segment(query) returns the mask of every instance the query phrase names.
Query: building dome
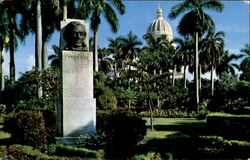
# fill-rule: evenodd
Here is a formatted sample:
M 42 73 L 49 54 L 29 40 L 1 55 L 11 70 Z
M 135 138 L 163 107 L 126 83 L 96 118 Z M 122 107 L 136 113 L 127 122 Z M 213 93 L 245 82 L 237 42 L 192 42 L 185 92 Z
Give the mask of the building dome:
M 163 35 L 166 35 L 167 40 L 171 41 L 172 39 L 173 41 L 173 34 L 172 29 L 170 25 L 167 21 L 163 19 L 162 13 L 163 13 L 161 8 L 158 8 L 157 11 L 157 16 L 155 20 L 153 20 L 153 21 L 149 26 L 147 30 L 147 34 L 149 33 L 153 35 L 156 39 L 157 38 Z

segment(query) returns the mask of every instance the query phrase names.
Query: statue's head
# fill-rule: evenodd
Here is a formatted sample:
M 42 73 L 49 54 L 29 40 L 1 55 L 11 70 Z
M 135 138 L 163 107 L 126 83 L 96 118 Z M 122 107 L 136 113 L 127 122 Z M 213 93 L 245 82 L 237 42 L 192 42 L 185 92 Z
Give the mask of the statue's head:
M 63 33 L 63 35 L 66 42 L 65 50 L 86 50 L 86 45 L 84 41 L 86 37 L 86 30 L 84 25 L 79 22 L 75 21 L 71 22 L 65 27 L 64 35 Z

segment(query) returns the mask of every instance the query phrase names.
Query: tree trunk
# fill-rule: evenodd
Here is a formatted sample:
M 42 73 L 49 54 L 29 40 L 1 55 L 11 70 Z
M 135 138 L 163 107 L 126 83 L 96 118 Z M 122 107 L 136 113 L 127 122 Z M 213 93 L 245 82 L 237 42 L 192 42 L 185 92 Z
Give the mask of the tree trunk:
M 149 102 L 150 116 L 150 122 L 151 130 L 153 131 L 154 130 L 153 119 L 153 112 L 152 105 L 151 98 L 149 98 Z
M 13 86 L 15 82 L 15 63 L 14 56 L 15 44 L 14 37 L 15 33 L 14 26 L 14 21 L 13 8 L 13 4 L 12 4 L 10 12 L 11 12 L 10 15 L 11 15 L 10 24 L 10 44 L 9 42 L 10 48 L 10 82 Z
M 116 58 L 114 61 L 114 79 L 116 85 L 117 75 L 117 67 Z
M 175 64 L 173 69 L 172 76 L 172 85 L 174 88 L 175 84 Z
M 63 10 L 63 20 L 64 22 L 67 18 L 67 3 L 68 2 L 64 1 Z
M 128 108 L 131 108 L 131 99 L 130 101 L 131 96 L 128 101 Z M 131 90 L 130 87 L 130 78 L 128 81 L 128 86 L 129 94 Z
M 42 27 L 41 10 L 41 1 L 39 0 L 37 0 L 36 17 L 36 43 L 35 48 L 36 46 L 35 57 L 35 65 L 38 71 L 40 72 L 42 71 L 41 58 L 42 49 L 41 45 L 42 41 Z M 42 90 L 41 86 L 38 86 L 38 97 L 42 97 Z
M 215 96 L 214 95 L 214 74 L 213 73 L 214 67 L 212 64 L 211 69 L 211 97 Z
M 199 63 L 199 70 L 198 68 L 199 74 L 198 73 L 199 80 L 199 94 L 201 90 L 201 65 Z
M 184 65 L 184 88 L 186 88 L 186 65 Z
M 0 47 L 0 75 L 1 87 L 1 91 L 5 90 L 4 89 L 4 84 L 5 86 L 4 79 L 4 52 L 3 47 Z
M 98 30 L 94 31 L 94 71 L 98 72 L 98 31 L 96 31 Z
M 48 68 L 48 57 L 47 44 L 46 40 L 43 39 L 42 46 L 42 69 L 45 70 Z
M 197 113 L 199 110 L 199 83 L 198 72 L 199 68 L 198 70 L 199 66 L 199 58 L 198 43 L 199 38 L 198 36 L 198 32 L 195 32 L 195 71 L 194 75 L 195 87 L 195 95 L 196 101 Z

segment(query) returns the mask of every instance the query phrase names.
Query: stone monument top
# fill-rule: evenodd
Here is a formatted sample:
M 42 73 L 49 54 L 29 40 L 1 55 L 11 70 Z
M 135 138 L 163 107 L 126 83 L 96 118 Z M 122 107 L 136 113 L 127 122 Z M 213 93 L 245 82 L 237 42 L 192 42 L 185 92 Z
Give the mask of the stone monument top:
M 61 21 L 61 25 L 60 46 L 61 50 L 78 51 L 89 51 L 89 27 L 87 23 L 82 20 L 74 19 L 66 19 L 65 21 Z
M 65 30 L 63 34 L 64 39 L 66 43 L 64 50 L 84 51 L 88 51 L 86 43 L 84 41 L 86 37 L 86 29 L 84 25 L 77 21 L 73 21 L 66 25 Z

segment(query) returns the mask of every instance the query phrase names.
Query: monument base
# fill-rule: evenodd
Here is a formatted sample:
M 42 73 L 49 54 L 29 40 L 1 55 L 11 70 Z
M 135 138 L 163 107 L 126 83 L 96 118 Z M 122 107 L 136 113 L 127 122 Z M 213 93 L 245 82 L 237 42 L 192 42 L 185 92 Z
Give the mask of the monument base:
M 84 146 L 85 138 L 83 137 L 55 137 L 56 141 L 57 144 L 61 144 L 75 146 Z

